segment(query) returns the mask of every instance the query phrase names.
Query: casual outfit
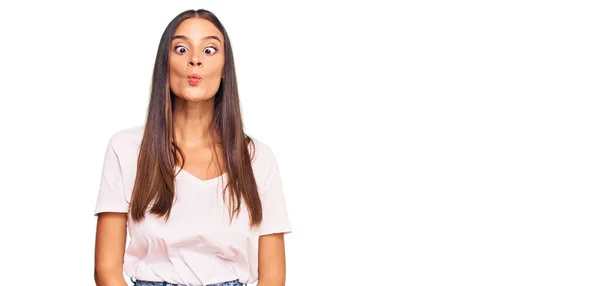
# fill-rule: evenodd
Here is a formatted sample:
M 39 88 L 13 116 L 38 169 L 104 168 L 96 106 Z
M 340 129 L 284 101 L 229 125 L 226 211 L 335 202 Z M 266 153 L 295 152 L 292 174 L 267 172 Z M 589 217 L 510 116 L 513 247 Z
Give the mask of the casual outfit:
M 174 284 L 166 282 L 154 282 L 150 281 L 134 280 L 132 278 L 132 282 L 134 282 L 133 286 L 179 286 L 182 284 Z M 236 278 L 236 280 L 224 282 L 216 284 L 211 284 L 205 286 L 243 286 L 247 285 L 245 283 L 241 283 Z
M 127 225 L 130 241 L 124 256 L 124 272 L 136 282 L 135 286 L 166 285 L 213 285 L 234 286 L 257 282 L 258 276 L 258 236 L 275 233 L 291 233 L 291 227 L 286 207 L 277 160 L 272 151 L 265 143 L 253 138 L 255 149 L 248 147 L 252 158 L 252 166 L 262 204 L 263 218 L 261 227 L 250 229 L 248 212 L 243 202 L 239 214 L 231 223 L 226 203 L 223 199 L 223 187 L 227 181 L 227 174 L 209 180 L 203 180 L 176 166 L 175 197 L 168 222 L 164 222 L 163 218 L 147 213 L 145 219 L 137 223 L 128 215 Z M 95 211 L 95 215 L 104 212 L 118 212 L 127 213 L 136 176 L 138 153 L 144 130 L 143 125 L 121 130 L 113 134 L 108 143 L 106 150 Z

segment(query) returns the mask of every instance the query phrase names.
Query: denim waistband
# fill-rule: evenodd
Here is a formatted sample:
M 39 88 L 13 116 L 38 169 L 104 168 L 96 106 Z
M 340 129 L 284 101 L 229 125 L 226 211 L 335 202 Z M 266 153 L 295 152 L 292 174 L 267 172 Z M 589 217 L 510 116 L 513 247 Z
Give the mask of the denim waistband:
M 134 284 L 132 285 L 137 286 L 184 286 L 186 285 L 167 283 L 169 282 L 157 282 L 153 281 L 135 280 L 132 277 L 131 280 Z M 237 278 L 236 280 L 229 281 L 213 284 L 209 284 L 204 286 L 246 286 L 246 284 L 245 283 L 241 283 Z

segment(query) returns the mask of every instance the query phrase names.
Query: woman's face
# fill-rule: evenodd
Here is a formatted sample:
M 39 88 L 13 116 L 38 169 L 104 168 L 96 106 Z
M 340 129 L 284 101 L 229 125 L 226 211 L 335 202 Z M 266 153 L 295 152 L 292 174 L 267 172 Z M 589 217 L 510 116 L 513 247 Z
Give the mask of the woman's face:
M 220 31 L 210 21 L 200 18 L 191 18 L 183 21 L 175 31 L 171 44 L 169 58 L 169 86 L 172 92 L 177 96 L 186 100 L 193 101 L 199 101 L 213 98 L 219 88 L 225 60 L 223 48 L 224 38 Z

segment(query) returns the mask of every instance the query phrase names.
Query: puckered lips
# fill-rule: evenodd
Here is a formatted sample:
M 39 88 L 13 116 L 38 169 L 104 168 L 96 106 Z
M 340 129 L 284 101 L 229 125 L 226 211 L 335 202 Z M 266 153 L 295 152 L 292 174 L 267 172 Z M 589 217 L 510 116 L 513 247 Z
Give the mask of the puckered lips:
M 188 77 L 188 83 L 193 86 L 195 86 L 199 84 L 202 78 L 198 75 L 196 74 L 190 74 Z

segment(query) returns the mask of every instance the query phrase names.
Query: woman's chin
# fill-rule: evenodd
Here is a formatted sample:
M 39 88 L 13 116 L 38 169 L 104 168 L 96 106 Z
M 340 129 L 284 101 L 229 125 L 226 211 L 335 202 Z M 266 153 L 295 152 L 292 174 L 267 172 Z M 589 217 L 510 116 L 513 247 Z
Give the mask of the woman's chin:
M 209 100 L 213 98 L 215 96 L 211 96 L 203 92 L 187 92 L 180 98 L 182 98 L 188 101 L 195 102 Z

